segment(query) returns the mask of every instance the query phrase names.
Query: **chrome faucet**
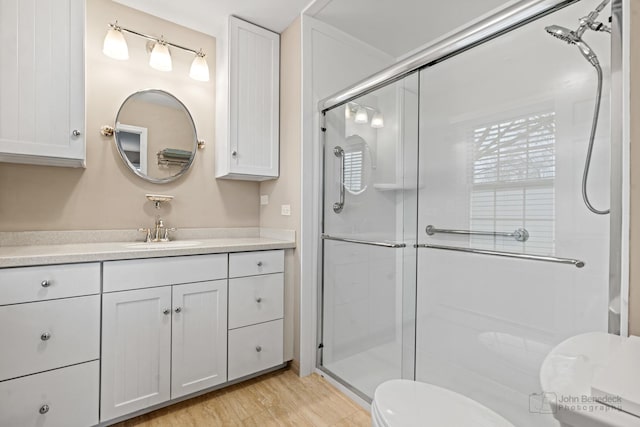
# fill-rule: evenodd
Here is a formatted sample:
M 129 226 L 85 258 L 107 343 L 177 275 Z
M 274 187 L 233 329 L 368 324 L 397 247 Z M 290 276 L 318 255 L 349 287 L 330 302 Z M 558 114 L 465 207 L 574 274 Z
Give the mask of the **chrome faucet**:
M 153 228 L 140 228 L 138 231 L 146 233 L 145 242 L 166 242 L 170 241 L 169 232 L 174 232 L 178 230 L 175 228 L 166 227 L 163 220 L 157 215 Z

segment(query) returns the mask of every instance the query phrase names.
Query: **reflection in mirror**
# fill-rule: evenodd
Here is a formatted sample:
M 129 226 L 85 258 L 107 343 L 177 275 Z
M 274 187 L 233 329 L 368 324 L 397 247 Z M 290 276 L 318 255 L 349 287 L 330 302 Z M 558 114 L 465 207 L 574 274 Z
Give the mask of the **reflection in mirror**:
M 348 192 L 354 195 L 362 194 L 367 189 L 367 185 L 370 174 L 370 168 L 371 158 L 368 145 L 364 139 L 358 135 L 352 135 L 347 137 L 344 146 L 344 170 L 343 185 Z
M 115 135 L 116 145 L 125 164 L 137 175 L 151 182 L 158 183 L 171 182 L 184 174 L 192 164 L 197 149 L 197 137 L 192 117 L 184 104 L 171 94 L 161 90 L 144 90 L 130 95 L 123 103 L 116 118 Z

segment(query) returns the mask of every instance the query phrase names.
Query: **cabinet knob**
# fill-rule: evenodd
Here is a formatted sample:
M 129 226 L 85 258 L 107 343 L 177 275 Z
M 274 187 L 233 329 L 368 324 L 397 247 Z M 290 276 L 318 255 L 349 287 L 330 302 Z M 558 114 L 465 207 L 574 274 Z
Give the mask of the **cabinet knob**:
M 262 302 L 262 298 L 261 297 L 257 297 L 256 300 L 257 303 L 261 303 Z
M 171 310 L 167 308 L 163 310 L 163 314 L 165 315 L 169 315 L 171 312 Z
M 263 262 L 262 261 L 258 261 L 257 264 L 258 267 L 262 267 L 263 266 Z
M 47 332 L 43 333 L 42 333 L 40 337 L 42 341 L 47 341 L 51 338 L 51 334 Z
M 41 286 L 45 288 L 49 287 L 51 284 L 49 280 L 44 280 L 41 282 Z
M 44 414 L 48 413 L 50 409 L 49 405 L 45 404 L 39 408 L 39 412 L 40 414 Z
M 77 137 L 81 135 L 81 132 L 79 130 L 75 129 L 72 132 L 72 136 Z
M 182 308 L 180 307 L 175 308 L 175 313 L 180 313 L 182 310 Z
M 259 345 L 257 346 L 255 347 L 257 348 L 255 348 L 257 352 L 261 352 L 262 351 L 262 347 Z
M 238 153 L 236 150 L 235 150 L 231 152 L 232 157 L 235 157 L 233 158 L 237 157 Z

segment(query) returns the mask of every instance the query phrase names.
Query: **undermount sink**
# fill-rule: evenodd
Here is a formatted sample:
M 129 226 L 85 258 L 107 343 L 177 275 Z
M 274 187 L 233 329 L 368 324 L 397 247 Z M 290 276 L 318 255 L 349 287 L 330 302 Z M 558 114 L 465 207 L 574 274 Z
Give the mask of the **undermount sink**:
M 165 248 L 182 248 L 200 245 L 202 243 L 199 241 L 179 241 L 157 242 L 144 242 L 128 243 L 124 245 L 126 248 L 139 249 Z

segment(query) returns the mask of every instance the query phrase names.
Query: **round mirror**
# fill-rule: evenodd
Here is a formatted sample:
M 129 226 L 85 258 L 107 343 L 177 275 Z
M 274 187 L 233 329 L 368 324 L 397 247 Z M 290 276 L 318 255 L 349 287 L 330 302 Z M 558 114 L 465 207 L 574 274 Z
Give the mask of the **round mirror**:
M 371 155 L 369 147 L 365 140 L 358 135 L 352 135 L 347 137 L 343 147 L 344 151 L 343 168 L 343 184 L 346 191 L 353 195 L 358 195 L 362 194 L 367 190 L 371 172 Z
M 192 164 L 197 148 L 197 137 L 194 122 L 188 110 L 181 101 L 171 94 L 162 90 L 150 89 L 134 93 L 125 100 L 118 111 L 114 133 L 117 148 L 121 157 L 130 170 L 145 180 L 155 183 L 165 183 L 173 181 L 183 175 Z

